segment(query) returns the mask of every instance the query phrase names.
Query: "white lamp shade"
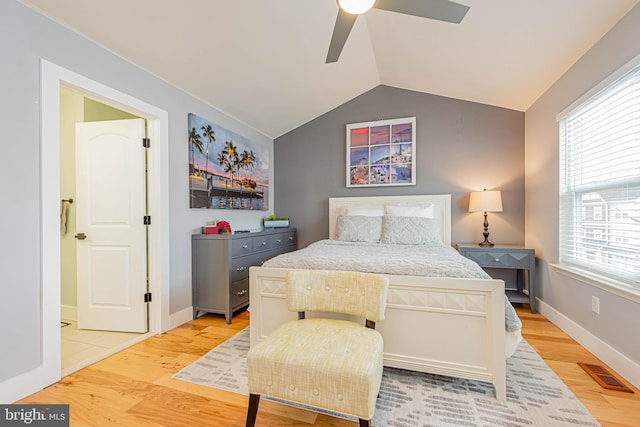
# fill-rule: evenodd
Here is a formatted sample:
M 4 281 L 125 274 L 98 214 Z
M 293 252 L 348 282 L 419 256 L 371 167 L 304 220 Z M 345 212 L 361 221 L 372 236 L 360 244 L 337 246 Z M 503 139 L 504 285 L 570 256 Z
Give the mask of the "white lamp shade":
M 374 4 L 376 0 L 338 0 L 339 5 L 345 12 L 353 14 L 361 14 L 369 10 Z
M 501 191 L 497 190 L 491 191 L 483 190 L 485 191 L 475 191 L 470 193 L 469 204 L 469 212 L 501 212 L 503 211 L 501 195 Z

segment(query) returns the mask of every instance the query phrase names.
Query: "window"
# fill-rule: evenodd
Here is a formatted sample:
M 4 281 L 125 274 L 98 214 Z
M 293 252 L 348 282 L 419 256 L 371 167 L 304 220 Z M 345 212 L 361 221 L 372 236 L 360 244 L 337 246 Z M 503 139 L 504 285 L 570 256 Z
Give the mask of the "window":
M 640 290 L 640 66 L 636 66 L 620 78 L 575 107 L 560 116 L 560 264 L 597 274 Z
M 596 220 L 601 220 L 604 218 L 602 217 L 603 207 L 601 206 L 595 206 L 593 209 L 593 219 Z

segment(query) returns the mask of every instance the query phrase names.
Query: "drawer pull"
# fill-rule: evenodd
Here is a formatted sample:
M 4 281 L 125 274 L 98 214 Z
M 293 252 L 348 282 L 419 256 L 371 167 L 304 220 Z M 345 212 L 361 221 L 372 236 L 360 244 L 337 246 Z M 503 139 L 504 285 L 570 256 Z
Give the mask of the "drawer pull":
M 247 249 L 248 247 L 248 245 L 244 244 L 246 245 L 242 245 L 243 250 L 244 249 Z
M 247 267 L 245 266 L 240 266 L 242 267 L 238 267 L 237 266 L 236 271 L 243 271 L 247 270 Z
M 262 246 L 266 245 L 266 243 L 264 240 L 262 243 L 261 241 L 261 245 L 264 245 Z
M 500 262 L 500 259 L 499 258 L 495 258 L 495 262 Z
M 276 241 L 277 243 L 281 243 L 283 241 L 281 239 L 277 239 Z
M 242 290 L 237 292 L 237 295 L 240 296 L 244 295 L 248 293 L 248 290 L 244 289 Z
M 289 236 L 288 238 L 289 240 L 293 240 L 293 236 Z

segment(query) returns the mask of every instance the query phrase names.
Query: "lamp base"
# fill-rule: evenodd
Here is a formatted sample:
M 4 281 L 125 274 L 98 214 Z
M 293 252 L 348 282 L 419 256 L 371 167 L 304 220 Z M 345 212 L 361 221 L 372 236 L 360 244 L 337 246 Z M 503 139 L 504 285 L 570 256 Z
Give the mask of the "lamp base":
M 495 246 L 493 242 L 492 244 L 488 239 L 490 232 L 489 234 L 488 229 L 487 212 L 484 212 L 484 225 L 483 223 L 484 229 L 483 235 L 484 237 L 484 241 L 479 243 L 479 246 L 484 247 L 491 247 Z

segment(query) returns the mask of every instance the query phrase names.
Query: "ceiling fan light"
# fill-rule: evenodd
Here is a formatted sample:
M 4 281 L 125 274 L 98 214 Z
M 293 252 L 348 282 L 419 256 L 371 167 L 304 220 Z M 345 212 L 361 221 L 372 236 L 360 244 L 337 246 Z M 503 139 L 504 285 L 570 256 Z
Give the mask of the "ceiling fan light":
M 367 11 L 373 7 L 375 0 L 338 0 L 339 6 L 346 12 L 352 14 L 361 14 Z

